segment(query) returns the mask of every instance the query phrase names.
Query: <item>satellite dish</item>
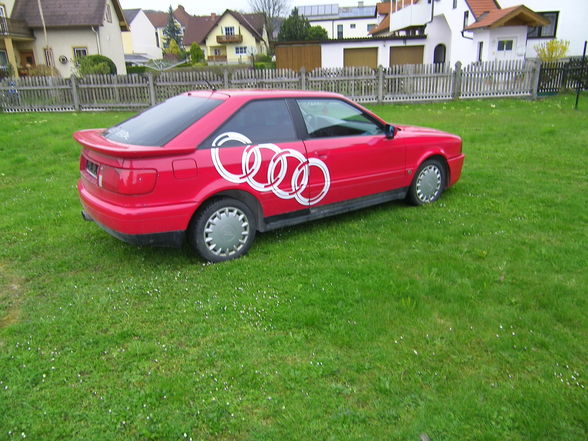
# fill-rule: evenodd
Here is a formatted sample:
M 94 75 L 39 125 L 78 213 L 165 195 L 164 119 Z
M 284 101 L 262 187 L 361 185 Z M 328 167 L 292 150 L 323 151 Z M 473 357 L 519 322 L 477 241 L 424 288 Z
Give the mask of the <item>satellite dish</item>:
M 60 63 L 64 65 L 68 63 L 68 58 L 66 56 L 62 55 L 58 57 L 58 59 Z

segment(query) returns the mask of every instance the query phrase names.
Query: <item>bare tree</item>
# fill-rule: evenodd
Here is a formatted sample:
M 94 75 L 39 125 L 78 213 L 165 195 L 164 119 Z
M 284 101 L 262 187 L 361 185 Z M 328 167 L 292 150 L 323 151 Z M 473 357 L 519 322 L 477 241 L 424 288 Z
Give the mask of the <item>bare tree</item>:
M 265 23 L 268 34 L 268 39 L 273 40 L 274 38 L 274 32 L 276 24 L 275 22 L 277 18 L 287 15 L 289 8 L 289 0 L 249 0 L 249 4 L 253 11 L 253 12 L 265 14 Z

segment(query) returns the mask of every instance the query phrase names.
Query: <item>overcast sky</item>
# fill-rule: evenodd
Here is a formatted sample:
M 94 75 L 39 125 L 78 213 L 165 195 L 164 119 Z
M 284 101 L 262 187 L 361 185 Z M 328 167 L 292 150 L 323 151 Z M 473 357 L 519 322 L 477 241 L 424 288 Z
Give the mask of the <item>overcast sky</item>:
M 178 1 L 158 0 L 120 0 L 123 9 L 131 9 L 135 8 L 148 9 L 167 11 L 170 4 L 174 9 L 179 4 L 183 5 L 186 11 L 194 15 L 209 15 L 213 12 L 219 14 L 228 9 L 250 12 L 249 0 L 216 0 L 212 1 L 200 0 L 182 0 Z M 328 4 L 337 3 L 341 6 L 350 6 L 357 5 L 358 1 L 354 0 L 329 1 L 327 0 L 290 0 L 289 2 L 291 7 L 303 5 L 307 5 Z M 375 5 L 376 1 L 369 1 L 365 0 L 365 5 Z

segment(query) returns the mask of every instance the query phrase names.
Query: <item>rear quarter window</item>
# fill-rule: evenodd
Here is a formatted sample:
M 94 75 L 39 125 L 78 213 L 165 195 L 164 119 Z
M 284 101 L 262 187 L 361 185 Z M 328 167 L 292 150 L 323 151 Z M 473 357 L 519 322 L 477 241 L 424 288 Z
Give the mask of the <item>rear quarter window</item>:
M 222 100 L 182 95 L 174 97 L 131 118 L 105 131 L 103 136 L 111 141 L 134 145 L 149 146 L 163 146 L 201 118 L 222 103 Z

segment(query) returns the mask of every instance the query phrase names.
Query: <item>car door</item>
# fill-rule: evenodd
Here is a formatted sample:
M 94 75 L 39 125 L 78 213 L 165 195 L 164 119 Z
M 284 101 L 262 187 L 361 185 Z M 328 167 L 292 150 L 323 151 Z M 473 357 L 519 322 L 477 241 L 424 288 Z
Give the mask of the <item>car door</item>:
M 207 163 L 206 167 L 207 181 L 215 183 L 215 191 L 238 189 L 253 194 L 260 203 L 265 217 L 274 216 L 308 208 L 308 196 L 310 191 L 307 182 L 307 162 L 305 148 L 295 129 L 289 108 L 284 99 L 261 99 L 248 102 L 238 110 L 200 146 L 199 151 L 204 153 Z
M 296 101 L 305 124 L 307 135 L 304 140 L 310 164 L 310 201 L 320 197 L 320 205 L 358 198 L 399 188 L 403 185 L 405 173 L 405 148 L 402 142 L 385 137 L 383 124 L 364 111 L 348 102 L 338 98 L 326 99 L 303 98 Z M 312 167 L 312 160 L 318 161 L 327 171 L 330 181 L 325 183 L 325 172 L 319 167 Z

